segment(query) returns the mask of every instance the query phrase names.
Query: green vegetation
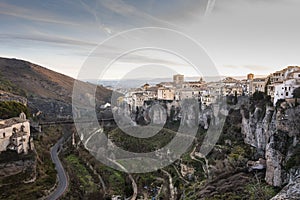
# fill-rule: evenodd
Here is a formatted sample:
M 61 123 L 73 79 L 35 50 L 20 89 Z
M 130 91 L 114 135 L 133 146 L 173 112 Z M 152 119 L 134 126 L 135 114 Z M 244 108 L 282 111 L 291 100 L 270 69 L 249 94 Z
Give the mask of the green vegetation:
M 254 93 L 252 97 L 252 100 L 257 101 L 263 100 L 265 97 L 265 93 L 258 91 L 254 92 Z
M 294 167 L 299 167 L 300 165 L 300 144 L 299 144 L 295 147 L 295 151 L 294 149 L 293 154 L 286 163 L 285 165 L 285 169 L 288 170 Z
M 65 159 L 70 169 L 69 171 L 71 172 L 72 170 L 72 179 L 75 178 L 74 175 L 77 178 L 81 189 L 86 192 L 92 192 L 98 189 L 97 188 L 96 184 L 93 181 L 93 179 L 89 172 L 86 168 L 86 166 L 82 163 L 78 157 L 72 154 L 68 156 Z
M 247 194 L 249 200 L 268 200 L 270 199 L 278 193 L 277 189 L 273 187 L 268 185 L 264 182 L 258 180 L 255 182 L 251 183 L 247 185 L 246 185 L 245 189 L 248 194 L 248 196 Z
M 150 152 L 161 148 L 167 145 L 172 139 L 176 134 L 176 132 L 169 130 L 164 128 L 158 132 L 155 136 L 148 138 L 142 139 L 144 138 L 139 138 L 131 136 L 130 136 L 122 131 L 122 130 L 118 128 L 116 129 L 115 129 L 109 133 L 109 137 L 113 140 L 116 145 L 128 151 L 135 152 Z M 147 127 L 150 128 L 152 127 Z
M 4 102 L 0 102 L 0 119 L 5 119 L 14 117 L 18 117 L 22 111 L 23 112 L 27 115 L 25 116 L 29 116 L 29 112 L 28 108 L 24 105 L 18 102 L 12 101 L 6 101 Z
M 293 97 L 296 98 L 300 98 L 300 87 L 296 88 L 293 92 Z
M 65 149 L 60 156 L 63 160 L 64 166 L 70 178 L 69 191 L 64 195 L 63 199 L 106 199 L 106 197 L 110 197 L 113 195 L 124 195 L 129 196 L 133 193 L 130 179 L 129 179 L 127 174 L 116 170 L 105 165 L 95 159 L 84 147 L 80 145 L 79 148 L 75 148 L 71 145 L 71 139 L 64 147 Z M 99 176 L 103 179 L 106 191 L 103 186 L 98 177 Z M 92 166 L 96 174 L 89 168 L 89 165 Z M 89 184 L 91 189 L 85 189 Z M 77 142 L 79 139 L 77 136 L 76 138 Z M 88 177 L 87 179 L 84 177 Z
M 244 159 L 249 157 L 250 154 L 251 156 L 251 151 L 248 145 L 242 145 L 244 146 L 237 145 L 233 147 L 230 154 L 229 155 L 229 160 L 234 161 L 240 161 Z
M 1 90 L 15 94 L 20 95 L 25 97 L 27 96 L 25 91 L 21 89 L 8 80 L 0 73 L 0 90 Z
M 265 91 L 264 89 L 266 96 L 268 93 L 268 85 L 271 85 L 271 78 L 269 77 L 267 77 L 267 81 L 265 85 L 265 89 L 264 87 Z
M 97 170 L 100 174 L 101 173 L 103 179 L 106 185 L 109 189 L 109 194 L 112 195 L 124 195 L 122 194 L 128 195 L 128 196 L 132 194 L 131 185 L 131 183 L 129 179 L 127 179 L 127 175 L 125 173 L 118 171 L 114 169 L 98 163 L 97 166 Z

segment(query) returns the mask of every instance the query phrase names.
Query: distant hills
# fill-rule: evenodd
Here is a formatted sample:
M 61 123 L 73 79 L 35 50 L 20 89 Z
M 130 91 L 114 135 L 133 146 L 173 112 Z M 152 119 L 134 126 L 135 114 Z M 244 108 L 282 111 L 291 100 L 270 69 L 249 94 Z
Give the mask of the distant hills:
M 142 78 L 132 79 L 112 80 L 93 80 L 91 79 L 87 80 L 83 80 L 94 84 L 102 85 L 106 87 L 121 88 L 135 88 L 140 87 L 146 83 L 153 85 L 163 82 L 169 82 L 173 81 L 172 77 L 174 76 L 170 73 L 170 77 L 162 78 L 146 78 L 148 77 Z M 214 76 L 216 77 L 210 76 L 212 77 L 204 77 L 204 80 L 207 82 L 219 81 L 227 77 L 225 76 Z M 199 77 L 185 77 L 185 81 L 197 81 L 201 78 Z M 244 75 L 246 76 L 230 76 L 233 78 L 239 80 L 246 79 L 247 74 Z M 255 75 L 255 79 L 256 78 L 266 77 L 266 75 Z
M 55 118 L 59 117 L 63 118 L 67 117 L 71 117 L 72 111 L 71 102 L 72 104 L 72 95 L 74 79 L 65 75 L 58 73 L 38 65 L 26 61 L 14 59 L 0 58 L 0 90 L 6 91 L 18 95 L 26 97 L 28 100 L 28 104 L 33 114 L 34 113 L 40 111 L 43 113 L 45 118 Z M 98 104 L 110 101 L 111 91 L 101 86 L 97 86 L 96 100 Z M 93 87 L 90 83 L 81 82 L 84 87 Z

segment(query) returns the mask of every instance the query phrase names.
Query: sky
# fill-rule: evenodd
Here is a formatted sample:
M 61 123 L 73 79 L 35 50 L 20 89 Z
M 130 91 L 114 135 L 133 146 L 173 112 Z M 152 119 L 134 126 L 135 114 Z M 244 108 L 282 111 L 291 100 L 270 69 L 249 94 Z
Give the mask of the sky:
M 199 55 L 199 59 L 210 59 L 217 69 L 220 75 L 231 76 L 244 76 L 248 73 L 253 73 L 259 75 L 269 74 L 290 65 L 300 65 L 300 41 L 299 37 L 300 1 L 295 0 L 173 0 L 35 0 L 0 0 L 0 57 L 5 57 L 23 59 L 43 66 L 61 73 L 77 78 L 89 58 L 93 55 L 98 59 L 108 60 L 119 51 L 125 49 L 138 40 L 145 40 L 145 34 L 151 34 L 142 27 L 157 27 L 166 29 L 180 34 L 182 39 L 176 39 L 166 34 L 154 34 L 152 39 L 147 39 L 147 44 L 157 44 L 161 42 L 168 46 L 182 46 L 184 50 L 179 56 L 175 53 L 162 51 L 155 49 L 143 49 L 125 53 L 121 59 L 115 59 L 102 77 L 104 79 L 116 79 L 126 76 L 134 68 L 150 65 L 170 67 L 177 72 L 190 76 L 197 75 L 193 67 L 180 56 L 182 54 L 192 57 Z M 199 45 L 203 51 L 193 51 L 184 40 L 185 35 Z M 122 49 L 118 44 L 111 42 L 111 38 L 120 37 L 118 42 L 127 44 L 126 48 Z M 126 35 L 126 30 L 137 29 L 144 34 Z M 159 66 L 156 70 L 152 71 L 142 76 L 154 76 L 159 73 Z M 86 74 L 85 78 L 94 77 L 93 70 Z M 201 68 L 210 67 L 203 61 Z M 101 54 L 95 53 L 101 48 Z

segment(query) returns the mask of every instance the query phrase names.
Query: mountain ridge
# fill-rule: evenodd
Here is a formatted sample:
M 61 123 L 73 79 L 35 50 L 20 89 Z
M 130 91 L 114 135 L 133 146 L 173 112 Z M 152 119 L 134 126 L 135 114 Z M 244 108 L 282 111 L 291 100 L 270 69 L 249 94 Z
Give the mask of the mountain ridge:
M 41 111 L 46 114 L 52 113 L 52 118 L 57 118 L 57 116 L 66 116 L 70 117 L 72 114 L 72 106 L 71 108 L 72 100 L 73 86 L 74 82 L 78 80 L 30 62 L 13 58 L 14 59 L 0 57 L 0 89 L 14 94 L 23 96 L 27 98 L 29 107 L 35 112 Z M 102 86 L 98 86 L 95 97 L 97 105 L 110 101 L 111 91 Z M 86 83 L 79 80 L 83 90 L 94 87 L 91 83 Z M 65 110 L 63 112 L 59 110 Z

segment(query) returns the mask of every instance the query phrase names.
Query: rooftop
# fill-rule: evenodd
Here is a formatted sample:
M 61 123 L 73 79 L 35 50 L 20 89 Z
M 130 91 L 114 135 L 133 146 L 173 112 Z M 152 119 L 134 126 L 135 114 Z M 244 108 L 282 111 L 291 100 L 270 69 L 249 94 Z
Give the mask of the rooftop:
M 29 120 L 25 120 L 18 117 L 14 117 L 16 118 L 5 119 L 7 120 L 1 120 L 0 123 L 0 128 L 6 128 L 11 126 L 15 124 L 27 122 Z

